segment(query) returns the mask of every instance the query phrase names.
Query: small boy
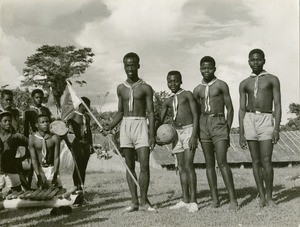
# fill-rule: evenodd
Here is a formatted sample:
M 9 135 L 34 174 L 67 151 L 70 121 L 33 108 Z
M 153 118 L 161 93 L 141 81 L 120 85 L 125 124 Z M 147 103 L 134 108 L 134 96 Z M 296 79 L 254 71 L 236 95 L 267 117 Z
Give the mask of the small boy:
M 3 89 L 1 92 L 1 101 L 0 112 L 4 111 L 8 111 L 12 113 L 12 126 L 16 133 L 19 129 L 19 121 L 20 113 L 18 109 L 13 108 L 13 93 L 12 91 L 7 89 Z
M 214 59 L 209 56 L 204 56 L 200 62 L 200 71 L 203 78 L 202 83 L 195 88 L 193 92 L 196 99 L 200 105 L 200 112 L 201 112 L 199 124 L 200 130 L 200 139 L 206 163 L 206 172 L 213 202 L 211 207 L 215 208 L 219 206 L 219 202 L 217 184 L 217 178 L 215 168 L 215 152 L 216 154 L 217 162 L 227 189 L 229 194 L 230 201 L 229 210 L 238 210 L 238 205 L 234 187 L 233 179 L 231 170 L 227 162 L 227 150 L 230 145 L 229 135 L 233 119 L 233 108 L 228 86 L 225 82 L 216 78 L 215 74 L 216 68 Z M 227 116 L 225 119 L 224 108 L 226 106 Z
M 75 167 L 73 174 L 73 180 L 74 186 L 76 186 L 78 190 L 83 190 L 81 185 L 84 185 L 87 165 L 90 157 L 90 154 L 93 153 L 93 147 L 92 134 L 90 126 L 90 117 L 86 109 L 83 104 L 80 104 L 77 110 L 74 111 L 68 118 L 68 124 L 70 127 L 72 132 L 74 133 L 75 137 L 72 143 L 72 149 L 78 168 L 81 177 L 78 176 L 78 172 Z M 86 97 L 81 97 L 84 103 L 90 108 L 90 100 Z
M 59 166 L 60 144 L 60 140 L 59 136 L 51 134 L 49 130 L 50 120 L 48 116 L 41 114 L 36 117 L 36 127 L 38 131 L 31 135 L 29 139 L 29 149 L 32 163 L 36 178 L 36 183 L 34 180 L 30 186 L 34 189 L 38 187 L 47 188 L 53 186 L 61 187 L 62 185 L 61 181 L 59 177 Z
M 44 98 L 44 92 L 40 89 L 35 89 L 31 92 L 32 102 L 33 102 L 29 109 L 24 112 L 24 135 L 27 137 L 29 137 L 30 133 L 30 126 L 32 132 L 36 132 L 37 131 L 36 124 L 36 116 L 42 114 L 48 116 L 49 119 L 51 119 L 51 114 L 50 110 L 46 107 L 42 105 Z
M 252 161 L 254 177 L 260 197 L 260 208 L 266 206 L 276 207 L 276 205 L 272 198 L 274 173 L 272 165 L 272 159 L 273 145 L 276 144 L 279 139 L 279 129 L 281 118 L 281 102 L 280 83 L 277 77 L 267 72 L 263 69 L 265 62 L 265 55 L 263 51 L 259 49 L 254 49 L 249 52 L 248 61 L 249 65 L 252 70 L 251 76 L 242 81 L 239 88 L 240 98 L 239 123 L 240 133 L 240 146 L 244 149 L 246 149 L 246 140 L 250 150 Z M 274 105 L 274 114 L 273 111 L 273 103 Z
M 177 156 L 181 185 L 182 189 L 183 199 L 175 205 L 170 207 L 169 209 L 188 208 L 189 212 L 196 212 L 198 209 L 196 198 L 196 190 L 197 180 L 193 162 L 195 153 L 198 143 L 197 139 L 198 121 L 197 107 L 193 95 L 190 91 L 186 91 L 181 88 L 182 78 L 180 71 L 170 71 L 167 76 L 167 80 L 168 88 L 172 91 L 172 96 L 163 103 L 160 118 L 162 124 L 170 107 L 173 111 L 173 123 L 178 135 L 178 142 L 174 146 L 172 152 Z
M 17 162 L 16 158 L 15 158 L 18 147 L 22 146 L 27 148 L 28 144 L 28 139 L 24 136 L 19 133 L 16 133 L 12 126 L 12 113 L 8 111 L 0 112 L 0 137 L 3 144 L 3 148 L 0 154 L 0 192 L 5 186 L 10 187 L 13 192 L 22 190 L 20 177 L 18 173 Z

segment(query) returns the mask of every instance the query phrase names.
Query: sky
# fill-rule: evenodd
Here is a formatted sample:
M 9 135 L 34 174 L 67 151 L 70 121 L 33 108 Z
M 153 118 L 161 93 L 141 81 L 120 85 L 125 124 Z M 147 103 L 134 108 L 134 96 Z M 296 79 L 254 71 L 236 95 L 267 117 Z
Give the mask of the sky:
M 283 124 L 294 115 L 288 114 L 288 105 L 293 102 L 298 103 L 300 98 L 299 83 L 299 0 L 162 0 L 25 0 L 0 0 L 0 86 L 9 84 L 9 88 L 14 88 L 20 85 L 26 58 L 34 53 L 37 48 L 43 45 L 74 45 L 79 48 L 91 47 L 95 55 L 93 63 L 79 79 L 86 80 L 88 84 L 82 87 L 74 84 L 74 89 L 82 96 L 88 96 L 92 101 L 92 105 L 104 111 L 117 109 L 116 87 L 127 78 L 123 68 L 122 57 L 129 52 L 136 52 L 141 58 L 139 76 L 152 86 L 155 91 L 168 91 L 166 80 L 167 73 L 172 70 L 179 70 L 183 77 L 182 88 L 192 91 L 201 81 L 202 77 L 199 70 L 199 61 L 204 56 L 212 56 L 216 61 L 216 76 L 228 84 L 235 111 L 233 126 L 238 126 L 238 117 L 239 99 L 238 86 L 241 81 L 250 75 L 251 71 L 248 62 L 248 54 L 251 49 L 260 48 L 265 52 L 266 58 L 265 70 L 278 77 L 281 83 Z

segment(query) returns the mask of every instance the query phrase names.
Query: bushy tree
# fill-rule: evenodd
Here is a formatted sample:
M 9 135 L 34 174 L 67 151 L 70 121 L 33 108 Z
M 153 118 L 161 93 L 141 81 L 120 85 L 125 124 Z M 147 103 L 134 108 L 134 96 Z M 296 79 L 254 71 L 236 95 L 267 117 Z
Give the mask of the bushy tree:
M 154 92 L 154 109 L 155 121 L 158 122 L 160 118 L 160 114 L 162 107 L 162 105 L 165 101 L 170 95 L 171 94 L 165 91 L 161 91 L 159 92 Z M 169 109 L 164 123 L 171 123 L 172 121 L 172 116 L 171 111 L 173 111 Z
M 54 97 L 58 107 L 60 107 L 60 100 L 66 86 L 66 80 L 70 78 L 82 75 L 89 66 L 93 61 L 92 57 L 94 56 L 91 48 L 85 48 L 79 49 L 72 45 L 63 47 L 56 45 L 52 46 L 48 45 L 43 45 L 36 50 L 36 53 L 28 57 L 25 63 L 27 65 L 23 70 L 25 78 L 21 84 L 26 87 L 31 86 L 40 87 L 48 91 L 50 87 L 52 88 Z M 81 84 L 87 82 L 83 81 L 77 81 Z
M 292 103 L 289 106 L 289 112 L 295 114 L 296 116 L 295 118 L 289 119 L 288 123 L 284 126 L 283 125 L 282 130 L 287 131 L 296 130 L 300 130 L 300 104 Z

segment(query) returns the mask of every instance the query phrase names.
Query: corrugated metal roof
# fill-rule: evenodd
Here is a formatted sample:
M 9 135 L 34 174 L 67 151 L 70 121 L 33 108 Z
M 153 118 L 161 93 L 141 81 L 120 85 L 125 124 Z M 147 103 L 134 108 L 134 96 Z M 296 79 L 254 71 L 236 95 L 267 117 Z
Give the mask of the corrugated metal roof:
M 300 131 L 288 131 L 286 132 L 280 132 L 280 139 L 278 143 L 274 147 L 272 159 L 273 162 L 300 162 Z M 241 149 L 239 145 L 239 134 L 231 134 L 231 145 L 228 150 L 227 157 L 228 163 L 251 163 L 251 158 L 249 149 L 245 150 Z M 172 155 L 170 150 L 165 146 L 162 147 L 156 146 L 153 152 L 153 156 L 159 165 L 169 165 L 174 164 L 174 158 Z M 196 152 L 195 156 L 194 163 L 199 164 L 204 164 L 205 162 L 203 153 L 201 147 L 199 147 Z

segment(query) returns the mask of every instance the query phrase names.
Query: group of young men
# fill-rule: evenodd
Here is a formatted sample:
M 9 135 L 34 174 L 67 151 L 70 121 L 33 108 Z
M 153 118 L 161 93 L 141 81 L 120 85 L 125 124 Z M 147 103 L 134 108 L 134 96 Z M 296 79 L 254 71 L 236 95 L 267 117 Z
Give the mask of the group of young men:
M 62 140 L 71 149 L 76 161 L 77 166 L 73 174 L 73 182 L 78 190 L 82 190 L 85 178 L 85 172 L 93 143 L 90 125 L 90 119 L 85 108 L 81 105 L 72 113 L 68 117 L 66 121 L 70 129 L 74 135 L 74 139 L 71 144 L 67 136 L 60 136 L 50 131 L 50 123 L 54 120 L 48 108 L 42 105 L 45 100 L 44 93 L 41 89 L 34 89 L 31 93 L 32 104 L 23 112 L 23 127 L 20 127 L 20 113 L 17 109 L 13 108 L 13 91 L 5 89 L 1 91 L 0 130 L 0 193 L 4 187 L 10 188 L 10 193 L 17 193 L 23 190 L 34 190 L 38 188 L 62 187 L 62 183 L 59 176 L 60 156 L 60 151 L 62 147 Z M 24 171 L 22 163 L 25 159 L 29 159 L 30 167 L 29 171 Z M 89 108 L 90 100 L 83 96 L 82 99 Z M 22 153 L 20 147 L 24 147 L 25 152 Z
M 167 84 L 172 94 L 163 104 L 159 121 L 155 124 L 152 87 L 142 80 L 138 74 L 140 60 L 138 55 L 131 52 L 124 56 L 123 61 L 127 79 L 117 87 L 118 105 L 118 110 L 110 124 L 104 128 L 103 134 L 106 134 L 121 122 L 120 129 L 120 147 L 125 158 L 125 162 L 131 172 L 127 171 L 126 176 L 131 195 L 131 203 L 124 211 L 129 212 L 140 210 L 145 211 L 155 211 L 147 196 L 150 178 L 149 163 L 149 156 L 156 143 L 155 133 L 157 128 L 163 124 L 169 109 L 172 109 L 173 126 L 178 134 L 172 150 L 178 161 L 179 173 L 183 199 L 169 209 L 187 208 L 190 213 L 198 210 L 197 197 L 197 179 L 194 167 L 194 156 L 199 140 L 203 150 L 206 164 L 206 172 L 212 199 L 211 207 L 216 208 L 220 205 L 217 186 L 216 160 L 222 176 L 230 198 L 229 210 L 235 210 L 239 209 L 231 170 L 227 162 L 227 150 L 230 145 L 230 130 L 232 125 L 234 112 L 228 85 L 215 76 L 216 66 L 215 60 L 209 56 L 203 57 L 200 62 L 200 71 L 203 78 L 197 87 L 191 92 L 181 88 L 182 76 L 179 71 L 170 71 L 167 75 Z M 85 172 L 93 144 L 90 126 L 90 118 L 83 104 L 68 117 L 67 121 L 75 136 L 72 144 L 64 137 L 58 136 L 50 132 L 51 112 L 45 107 L 41 105 L 45 95 L 41 89 L 35 89 L 32 93 L 33 104 L 24 114 L 24 135 L 20 134 L 18 125 L 19 111 L 12 108 L 13 96 L 12 92 L 4 89 L 1 94 L 0 133 L 0 191 L 5 185 L 16 191 L 20 191 L 22 186 L 26 189 L 40 187 L 61 186 L 62 182 L 59 178 L 59 160 L 60 146 L 62 139 L 72 149 L 78 168 L 74 170 L 73 179 L 74 184 L 80 191 L 85 180 Z M 253 163 L 253 171 L 260 198 L 259 207 L 276 206 L 272 198 L 273 184 L 272 152 L 273 146 L 279 139 L 279 128 L 281 117 L 280 83 L 277 77 L 266 72 L 263 68 L 265 61 L 264 51 L 254 48 L 249 54 L 248 63 L 252 70 L 251 75 L 241 82 L 239 87 L 240 97 L 239 122 L 240 134 L 240 146 L 244 149 L 249 148 Z M 30 156 L 35 177 L 23 175 L 21 162 Z M 28 147 L 26 155 L 16 159 L 16 153 L 19 146 Z M 140 164 L 140 172 L 137 185 L 135 167 L 136 155 Z M 89 108 L 90 100 L 84 97 L 82 99 Z M 140 190 L 140 201 L 138 197 L 138 186 Z M 36 182 L 31 182 L 34 177 Z
M 187 208 L 190 213 L 198 210 L 196 191 L 197 179 L 193 162 L 196 149 L 200 140 L 206 163 L 206 172 L 212 199 L 211 207 L 216 208 L 220 205 L 217 186 L 216 160 L 228 192 L 230 201 L 229 210 L 238 210 L 238 204 L 231 170 L 227 162 L 227 150 L 230 145 L 230 131 L 233 120 L 234 112 L 228 85 L 216 77 L 216 64 L 214 59 L 209 56 L 203 57 L 200 62 L 200 71 L 203 78 L 199 85 L 192 92 L 181 89 L 182 77 L 180 71 L 170 71 L 167 75 L 167 85 L 172 93 L 163 104 L 159 121 L 156 125 L 154 121 L 153 94 L 152 87 L 143 81 L 138 74 L 140 60 L 138 55 L 132 52 L 125 55 L 123 59 L 124 69 L 127 75 L 126 81 L 117 87 L 118 105 L 118 110 L 111 124 L 106 127 L 107 132 L 120 123 L 120 146 L 123 152 L 126 163 L 134 177 L 137 178 L 135 170 L 136 152 L 140 163 L 140 173 L 138 181 L 140 188 L 140 202 L 138 199 L 137 186 L 131 176 L 127 171 L 127 179 L 132 198 L 131 203 L 124 211 L 129 212 L 140 210 L 147 211 L 155 211 L 147 196 L 150 175 L 149 170 L 149 155 L 155 144 L 155 131 L 164 121 L 169 109 L 172 109 L 173 125 L 177 132 L 177 137 L 172 150 L 178 161 L 179 174 L 182 192 L 182 200 L 169 208 L 172 209 Z M 252 71 L 251 75 L 241 82 L 239 87 L 240 99 L 239 119 L 240 137 L 240 146 L 244 149 L 249 148 L 253 163 L 253 172 L 260 198 L 259 207 L 269 206 L 276 207 L 272 197 L 273 185 L 272 153 L 274 144 L 279 140 L 279 127 L 281 119 L 281 103 L 280 84 L 278 78 L 264 70 L 265 58 L 264 52 L 259 49 L 254 49 L 249 52 L 248 62 Z

